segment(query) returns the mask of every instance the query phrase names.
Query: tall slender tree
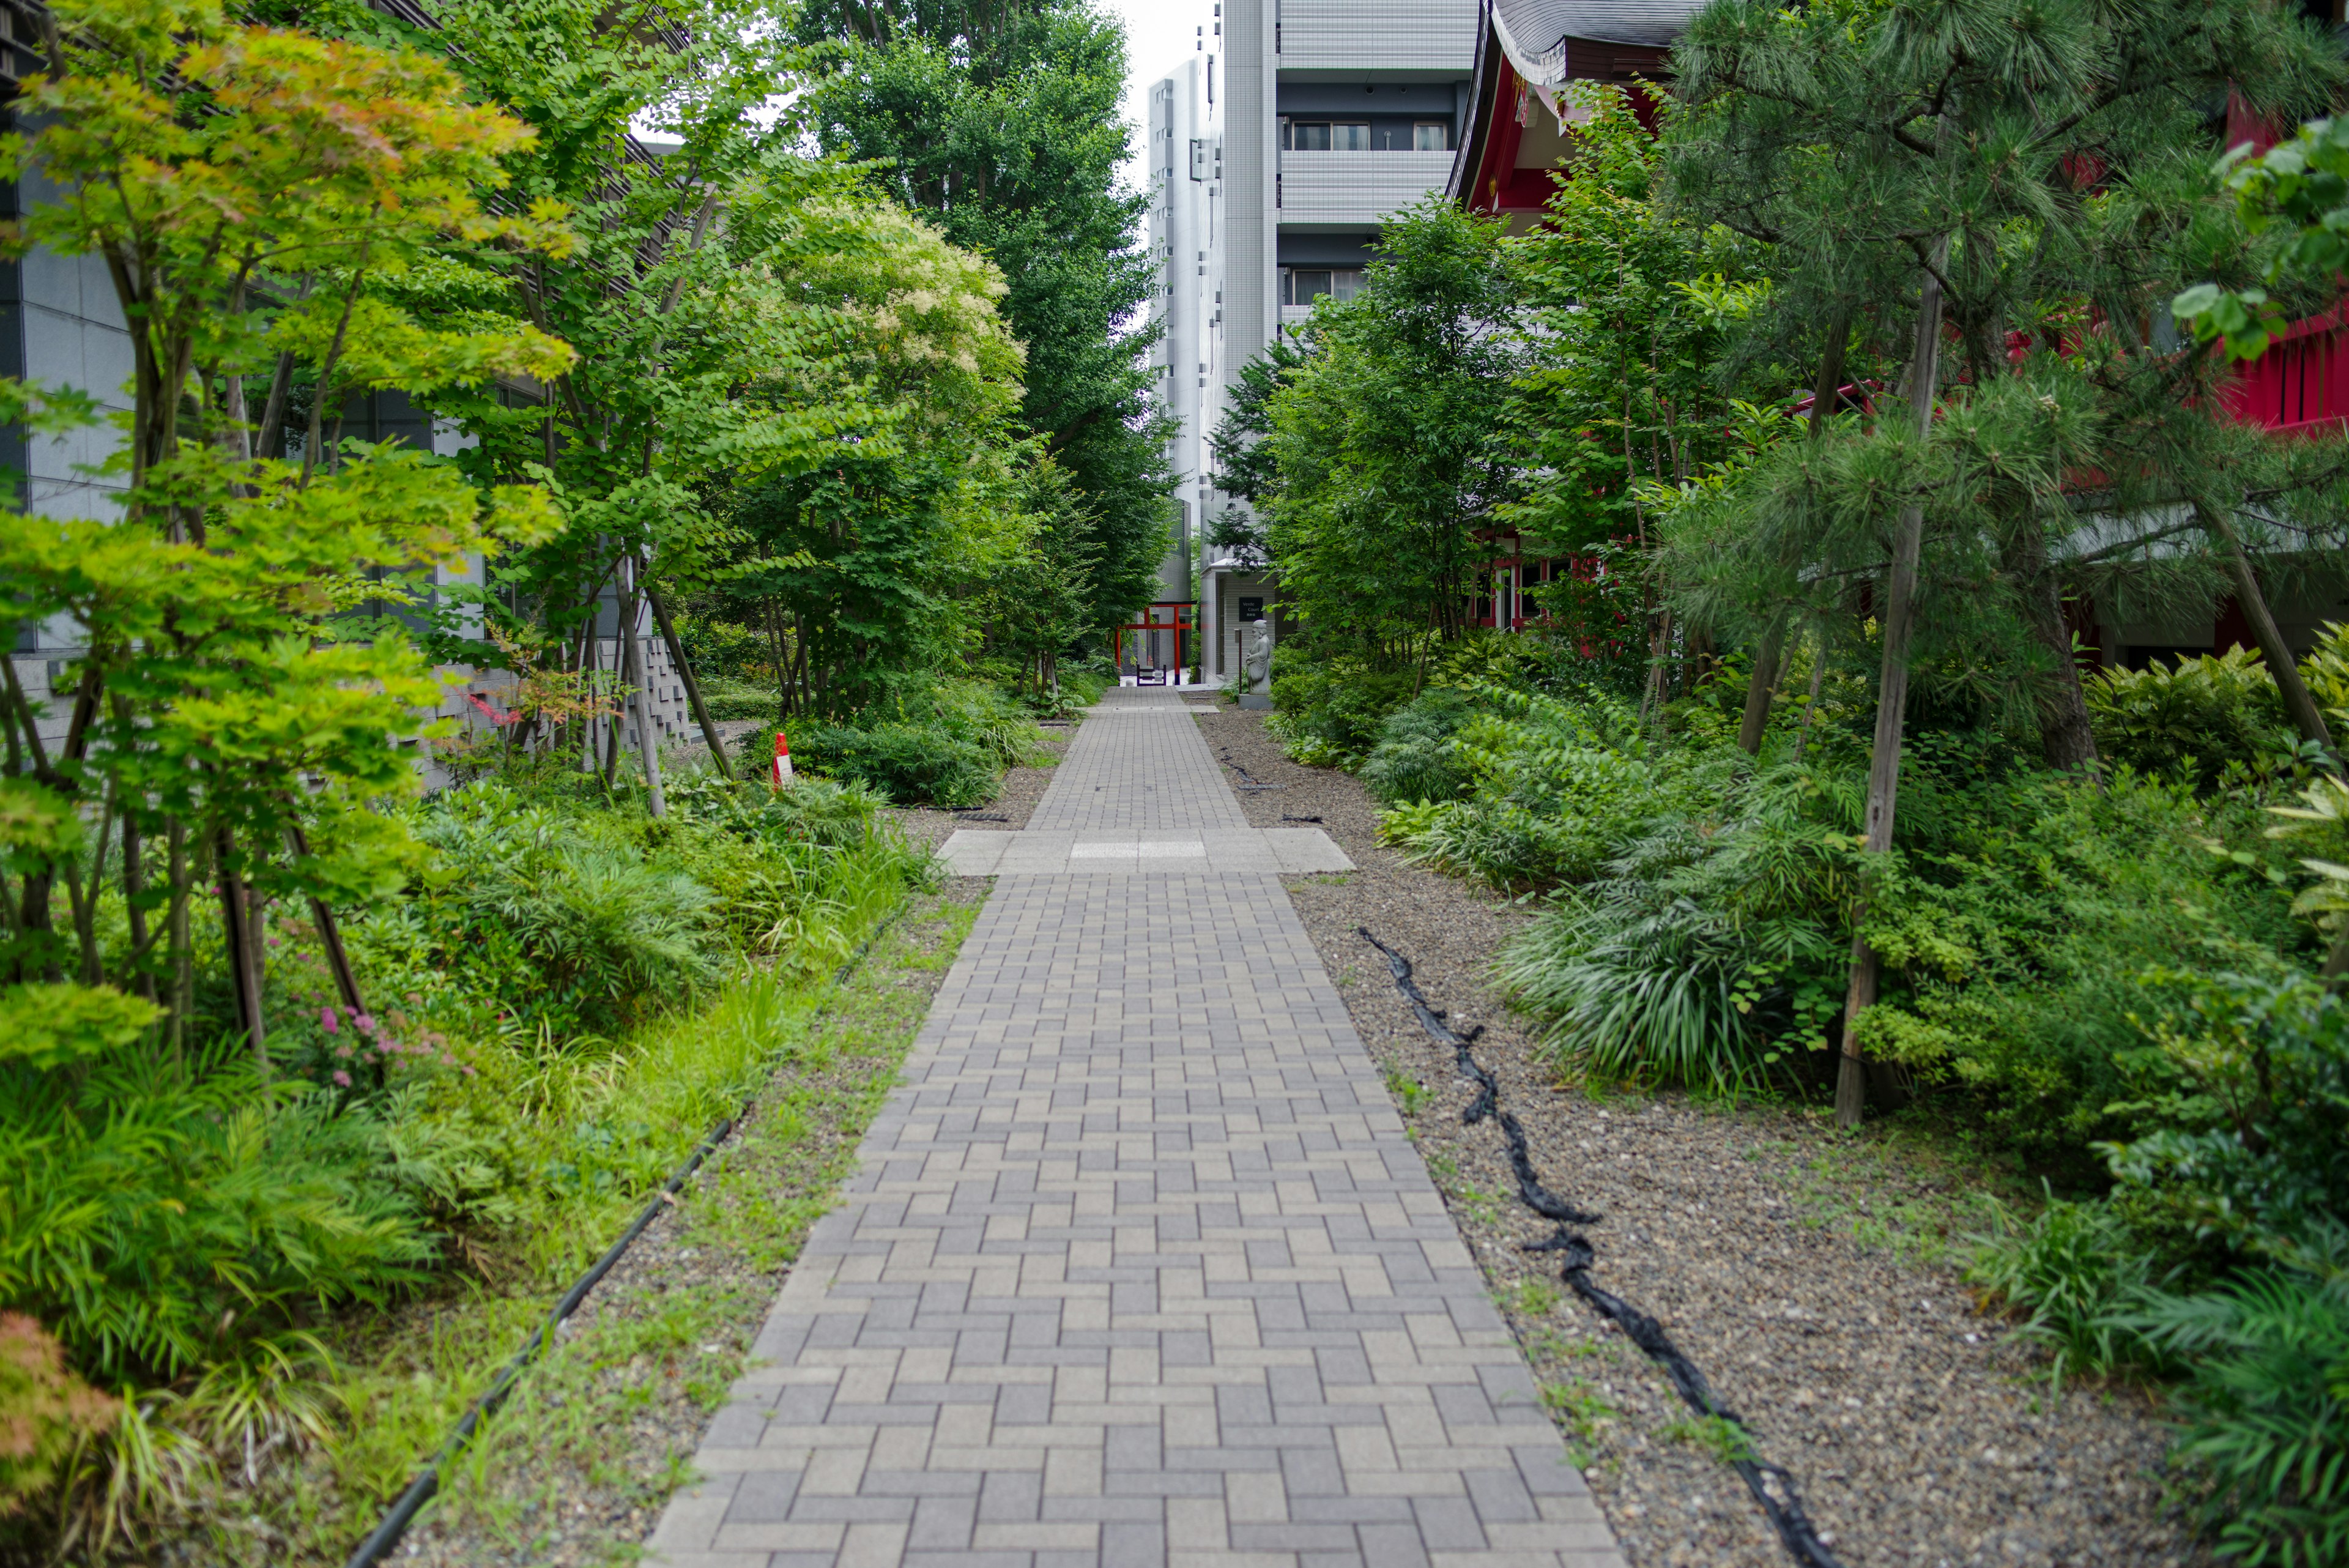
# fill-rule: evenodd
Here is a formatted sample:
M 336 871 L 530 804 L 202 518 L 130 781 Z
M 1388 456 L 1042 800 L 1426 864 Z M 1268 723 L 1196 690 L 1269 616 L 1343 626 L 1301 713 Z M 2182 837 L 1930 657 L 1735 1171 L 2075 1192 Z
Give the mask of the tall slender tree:
M 1009 282 L 1001 307 L 1027 352 L 1021 420 L 1075 485 L 1087 517 L 1095 625 L 1110 623 L 1151 597 L 1173 513 L 1164 417 L 1152 400 L 1148 358 L 1158 330 L 1143 315 L 1155 273 L 1137 237 L 1148 196 L 1119 183 L 1130 136 L 1117 111 L 1127 63 L 1123 27 L 1087 0 L 989 0 L 986 3 L 820 1 L 801 10 L 795 27 L 802 41 L 834 45 L 836 67 L 812 88 L 809 110 L 817 139 L 828 151 L 876 163 L 873 178 L 908 207 L 930 215 L 950 242 L 994 260 Z

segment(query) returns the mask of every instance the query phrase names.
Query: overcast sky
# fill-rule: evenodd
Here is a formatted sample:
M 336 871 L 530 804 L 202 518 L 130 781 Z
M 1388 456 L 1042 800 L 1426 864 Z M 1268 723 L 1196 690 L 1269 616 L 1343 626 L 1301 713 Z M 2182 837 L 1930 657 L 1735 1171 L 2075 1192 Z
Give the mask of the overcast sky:
M 1122 111 L 1133 133 L 1130 139 L 1133 153 L 1127 165 L 1127 182 L 1139 186 L 1143 181 L 1147 148 L 1146 96 L 1148 86 L 1195 52 L 1196 28 L 1208 26 L 1212 47 L 1214 0 L 1100 0 L 1103 9 L 1122 18 L 1127 26 L 1129 71 Z

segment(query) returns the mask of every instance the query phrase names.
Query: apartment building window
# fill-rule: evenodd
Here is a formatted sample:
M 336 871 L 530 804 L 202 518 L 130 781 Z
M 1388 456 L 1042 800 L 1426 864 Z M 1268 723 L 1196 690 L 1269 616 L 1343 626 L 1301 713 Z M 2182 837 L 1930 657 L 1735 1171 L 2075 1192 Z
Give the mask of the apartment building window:
M 1365 274 L 1361 268 L 1281 268 L 1281 304 L 1288 306 L 1309 306 L 1317 299 L 1325 296 L 1333 296 L 1341 302 L 1351 300 L 1362 290 Z
M 1449 126 L 1447 121 L 1419 121 L 1414 124 L 1413 146 L 1415 151 L 1449 151 Z
M 1283 151 L 1369 151 L 1371 146 L 1371 128 L 1367 122 L 1291 121 L 1284 121 Z

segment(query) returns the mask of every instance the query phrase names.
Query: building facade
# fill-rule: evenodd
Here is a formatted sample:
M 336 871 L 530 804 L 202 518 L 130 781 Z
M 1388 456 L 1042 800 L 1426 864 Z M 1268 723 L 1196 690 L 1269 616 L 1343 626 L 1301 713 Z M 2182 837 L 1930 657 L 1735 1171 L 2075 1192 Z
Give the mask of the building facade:
M 1221 146 L 1217 97 L 1218 17 L 1198 26 L 1193 56 L 1151 87 L 1147 104 L 1148 179 L 1153 189 L 1147 235 L 1158 274 L 1151 317 L 1163 328 L 1153 363 L 1159 405 L 1177 421 L 1165 453 L 1177 480 L 1175 532 L 1160 574 L 1159 599 L 1164 602 L 1151 619 L 1172 621 L 1171 607 L 1192 599 L 1202 519 L 1207 513 L 1212 463 L 1206 443 L 1217 414 L 1223 371 L 1223 258 L 1221 240 Z M 1173 634 L 1149 634 L 1141 657 L 1154 664 L 1173 665 L 1178 657 Z M 1185 663 L 1196 662 L 1197 649 L 1186 646 L 1180 651 Z
M 1174 361 L 1202 364 L 1197 443 L 1200 477 L 1188 489 L 1203 535 L 1222 510 L 1245 504 L 1208 489 L 1205 438 L 1222 416 L 1240 371 L 1286 327 L 1304 320 L 1319 296 L 1349 297 L 1361 285 L 1385 216 L 1444 188 L 1468 109 L 1481 12 L 1477 0 L 1223 0 L 1208 27 L 1221 29 L 1223 66 L 1206 68 L 1219 96 L 1219 176 L 1211 207 L 1217 226 L 1200 277 L 1220 280 L 1211 309 L 1213 355 L 1169 343 Z M 1277 585 L 1209 545 L 1200 555 L 1202 659 L 1207 680 L 1226 683 L 1237 675 L 1239 619 L 1267 618 L 1278 634 Z M 1214 33 L 1204 33 L 1206 57 L 1214 55 Z

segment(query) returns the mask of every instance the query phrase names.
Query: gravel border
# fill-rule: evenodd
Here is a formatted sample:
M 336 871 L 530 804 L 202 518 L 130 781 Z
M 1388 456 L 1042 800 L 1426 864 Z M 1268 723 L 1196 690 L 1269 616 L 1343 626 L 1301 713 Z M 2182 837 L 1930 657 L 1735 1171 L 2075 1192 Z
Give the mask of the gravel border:
M 1376 810 L 1355 778 L 1288 762 L 1254 712 L 1223 711 L 1198 721 L 1217 758 L 1279 788 L 1238 794 L 1252 825 L 1279 827 L 1314 817 L 1359 866 L 1353 873 L 1284 878 L 1299 915 L 1391 1087 L 1633 1568 L 1733 1564 L 1781 1568 L 1790 1561 L 1754 1504 L 1651 1363 L 1559 1283 L 1555 1258 L 1519 1250 L 1552 1230 L 1518 1203 L 1498 1128 L 1459 1124 L 1470 1095 L 1450 1055 L 1422 1030 L 1357 928 L 1366 926 L 1412 961 L 1420 987 L 1460 1031 L 1485 1025 L 1475 1049 L 1526 1129 L 1535 1164 L 1553 1191 L 1605 1217 L 1586 1231 L 1599 1251 L 1594 1281 L 1659 1320 L 1745 1423 L 1761 1457 L 1792 1471 L 1822 1536 L 1848 1567 L 2201 1563 L 2209 1560 L 2161 1508 L 2164 1432 L 2155 1406 L 2135 1389 L 2070 1385 L 2051 1398 L 2042 1360 L 1979 1312 L 1948 1253 L 1982 1177 L 1893 1129 L 1845 1138 L 1806 1106 L 1765 1104 L 1735 1107 L 1675 1095 L 1602 1096 L 1557 1082 L 1488 983 L 1492 953 L 1528 911 L 1488 889 L 1413 867 L 1376 842 Z

